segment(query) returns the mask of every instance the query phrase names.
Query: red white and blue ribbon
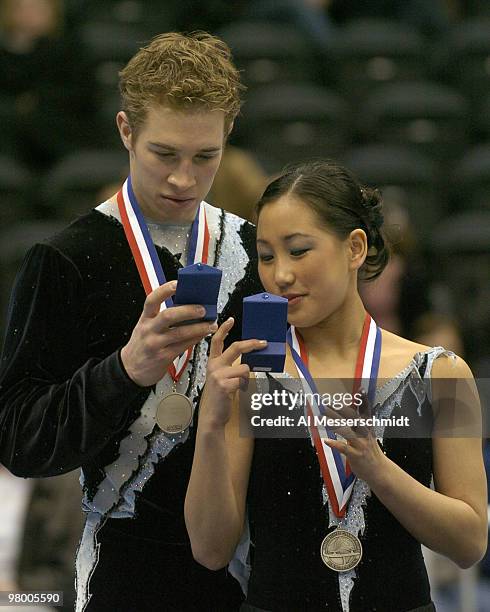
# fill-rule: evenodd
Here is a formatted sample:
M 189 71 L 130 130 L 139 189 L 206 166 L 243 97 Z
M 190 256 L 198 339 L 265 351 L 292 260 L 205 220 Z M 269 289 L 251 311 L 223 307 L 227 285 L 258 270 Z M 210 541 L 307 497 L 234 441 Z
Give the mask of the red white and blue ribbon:
M 117 194 L 117 202 L 125 234 L 132 252 L 143 286 L 147 295 L 166 282 L 166 278 L 146 223 L 133 190 L 130 175 Z M 210 235 L 206 215 L 205 205 L 202 201 L 197 210 L 191 229 L 190 240 L 186 265 L 191 265 L 195 263 L 208 263 Z M 182 374 L 192 354 L 193 347 L 190 347 L 187 351 L 174 360 L 168 371 L 174 381 L 177 382 Z M 169 298 L 161 304 L 160 311 L 173 306 L 173 299 Z
M 320 420 L 315 421 L 314 417 L 320 417 L 325 413 L 315 400 L 319 392 L 308 368 L 308 353 L 304 342 L 296 328 L 292 325 L 288 332 L 287 338 L 298 373 L 303 385 L 303 389 L 313 400 L 307 404 L 307 414 L 309 418 L 311 436 L 316 449 L 321 471 L 332 509 L 336 516 L 340 518 L 345 516 L 355 480 L 355 476 L 344 456 L 337 449 L 333 449 L 322 441 L 326 439 L 337 439 L 336 434 L 322 426 Z M 352 395 L 363 389 L 367 395 L 369 403 L 373 406 L 381 352 L 381 331 L 369 314 L 366 314 L 363 327 L 354 378 Z

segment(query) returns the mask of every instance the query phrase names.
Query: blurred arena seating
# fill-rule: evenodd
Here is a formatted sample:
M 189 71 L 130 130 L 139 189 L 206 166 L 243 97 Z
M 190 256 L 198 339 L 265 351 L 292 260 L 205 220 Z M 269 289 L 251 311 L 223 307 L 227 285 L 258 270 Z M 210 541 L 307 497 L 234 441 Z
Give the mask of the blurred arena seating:
M 430 246 L 433 262 L 438 270 L 437 284 L 446 290 L 449 308 L 456 316 L 463 330 L 467 351 L 476 362 L 488 356 L 488 349 L 490 342 L 490 211 L 472 210 L 449 216 L 434 228 Z
M 436 82 L 424 80 L 386 85 L 367 97 L 362 115 L 366 141 L 410 146 L 415 151 L 429 155 L 436 163 L 441 164 L 454 158 L 468 142 L 468 104 L 466 98 L 458 91 Z
M 290 25 L 273 23 L 238 22 L 230 25 L 220 30 L 219 34 L 231 48 L 236 65 L 242 72 L 243 81 L 251 92 L 260 86 L 281 83 L 314 82 L 318 75 L 320 67 L 314 60 L 313 51 L 306 36 Z
M 96 205 L 96 196 L 105 186 L 116 183 L 122 184 L 128 171 L 128 163 L 127 156 L 122 150 L 86 150 L 70 154 L 59 161 L 45 177 L 42 186 L 43 200 L 46 207 L 50 210 L 55 212 L 57 218 L 71 219 L 76 215 L 84 213 L 92 205 Z
M 338 155 L 350 141 L 350 126 L 346 103 L 340 95 L 335 92 L 317 85 L 300 83 L 294 84 L 282 83 L 258 89 L 249 96 L 246 110 L 239 122 L 240 143 L 246 144 L 247 148 L 259 155 L 262 160 L 269 158 L 280 165 L 273 168 L 266 162 L 266 170 L 277 171 L 282 165 L 310 157 L 333 156 Z
M 347 98 L 356 102 L 360 102 L 375 90 L 377 85 L 424 78 L 428 73 L 428 65 L 424 60 L 427 44 L 423 37 L 416 31 L 407 25 L 386 20 L 374 19 L 363 19 L 350 21 L 340 32 L 329 41 L 325 61 L 333 63 L 333 71 L 339 91 Z
M 465 357 L 470 364 L 490 364 L 490 0 L 451 0 L 450 27 L 430 33 L 411 22 L 380 17 L 366 19 L 352 18 L 332 25 L 320 46 L 300 22 L 254 17 L 251 0 L 197 2 L 190 0 L 64 0 L 66 23 L 65 34 L 74 39 L 77 55 L 85 60 L 76 66 L 68 60 L 63 68 L 81 84 L 80 104 L 74 104 L 59 85 L 52 85 L 53 108 L 43 108 L 42 121 L 33 123 L 44 144 L 61 139 L 64 146 L 55 148 L 49 161 L 21 156 L 29 146 L 29 123 L 24 120 L 31 98 L 0 91 L 0 120 L 2 127 L 0 151 L 0 334 L 4 326 L 8 297 L 17 270 L 28 247 L 66 226 L 67 222 L 98 204 L 103 187 L 120 184 L 128 171 L 128 159 L 116 129 L 115 114 L 121 108 L 117 87 L 118 73 L 137 48 L 162 31 L 210 29 L 228 42 L 247 88 L 244 104 L 229 142 L 251 153 L 269 176 L 289 162 L 315 157 L 336 157 L 354 171 L 363 183 L 380 188 L 387 202 L 407 212 L 418 241 L 433 310 L 453 316 L 463 333 Z M 81 114 L 73 135 L 49 122 L 63 109 Z M 233 176 L 242 172 L 244 182 L 251 177 L 246 166 L 233 165 Z M 443 609 L 474 612 L 478 609 L 467 601 L 458 608 Z M 489 556 L 481 572 L 490 576 Z M 20 116 L 25 132 L 14 131 Z M 413 291 L 409 299 L 421 301 L 420 292 Z M 232 188 L 228 198 L 237 202 Z M 93 83 L 94 93 L 83 83 Z
M 14 157 L 4 154 L 0 154 L 0 198 L 1 202 L 0 211 L 0 225 L 3 229 L 15 221 L 32 215 L 32 210 L 29 210 L 30 203 L 29 190 L 32 184 L 33 178 L 31 170 Z
M 434 223 L 441 220 L 443 212 L 439 198 L 439 179 L 435 165 L 430 157 L 416 152 L 405 146 L 378 144 L 360 146 L 349 150 L 342 156 L 342 161 L 349 167 L 364 184 L 380 189 L 385 199 L 395 203 L 408 212 L 411 224 L 416 232 L 418 240 L 424 243 L 429 239 Z
M 490 143 L 478 145 L 465 151 L 462 157 L 457 163 L 454 168 L 452 183 L 452 188 L 450 201 L 452 209 L 461 212 L 465 210 L 485 210 L 490 211 Z

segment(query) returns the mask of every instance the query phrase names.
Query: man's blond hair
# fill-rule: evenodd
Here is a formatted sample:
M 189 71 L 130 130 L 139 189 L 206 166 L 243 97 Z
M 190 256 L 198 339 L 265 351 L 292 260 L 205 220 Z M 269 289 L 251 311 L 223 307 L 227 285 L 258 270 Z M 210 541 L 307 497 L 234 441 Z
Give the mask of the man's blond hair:
M 125 111 L 132 129 L 136 133 L 145 121 L 148 109 L 153 104 L 163 104 L 179 110 L 190 109 L 220 110 L 225 113 L 225 135 L 241 107 L 240 92 L 244 87 L 240 82 L 240 74 L 232 62 L 230 49 L 222 40 L 205 32 L 195 32 L 188 34 L 172 32 L 156 36 L 149 44 L 138 51 L 119 74 L 123 110 Z

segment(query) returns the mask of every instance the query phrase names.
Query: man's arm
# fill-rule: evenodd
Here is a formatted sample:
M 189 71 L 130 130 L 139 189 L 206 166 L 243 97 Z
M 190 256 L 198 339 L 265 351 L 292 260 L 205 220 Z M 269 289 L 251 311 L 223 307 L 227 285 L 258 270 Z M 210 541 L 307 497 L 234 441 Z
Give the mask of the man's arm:
M 82 323 L 83 295 L 83 283 L 74 264 L 53 248 L 37 244 L 27 255 L 14 287 L 9 308 L 6 336 L 0 368 L 0 461 L 15 475 L 27 477 L 50 476 L 70 471 L 95 458 L 104 446 L 129 424 L 131 417 L 148 397 L 149 389 L 138 386 L 126 374 L 117 351 L 103 359 L 86 356 L 85 333 Z

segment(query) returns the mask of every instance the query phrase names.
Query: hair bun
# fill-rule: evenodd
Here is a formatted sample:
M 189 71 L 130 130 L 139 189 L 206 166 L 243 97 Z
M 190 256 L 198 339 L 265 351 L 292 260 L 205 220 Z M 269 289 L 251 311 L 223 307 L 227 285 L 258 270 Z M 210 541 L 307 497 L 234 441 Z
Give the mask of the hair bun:
M 384 217 L 382 207 L 382 197 L 380 192 L 378 189 L 374 189 L 367 187 L 361 187 L 362 204 L 365 211 L 370 228 L 377 231 L 383 225 Z

